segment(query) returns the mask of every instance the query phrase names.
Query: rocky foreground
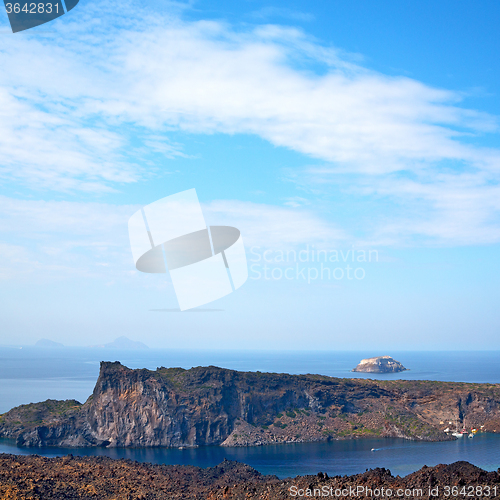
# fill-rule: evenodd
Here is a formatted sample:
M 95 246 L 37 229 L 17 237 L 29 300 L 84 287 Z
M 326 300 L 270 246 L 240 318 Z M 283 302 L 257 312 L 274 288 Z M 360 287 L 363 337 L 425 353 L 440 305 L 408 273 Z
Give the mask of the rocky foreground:
M 383 381 L 335 378 L 318 375 L 295 375 L 253 372 L 241 372 L 214 367 L 198 367 L 187 370 L 180 368 L 159 368 L 154 371 L 144 369 L 132 370 L 118 363 L 103 362 L 93 394 L 84 404 L 74 401 L 48 401 L 17 407 L 0 416 L 0 437 L 14 438 L 19 446 L 101 446 L 105 447 L 126 446 L 140 447 L 153 446 L 187 447 L 209 445 L 240 446 L 371 437 L 395 437 L 432 441 L 456 439 L 443 432 L 452 422 L 460 428 L 464 425 L 490 432 L 500 431 L 500 385 L 423 381 Z
M 500 471 L 487 472 L 466 462 L 426 467 L 403 478 L 392 476 L 388 469 L 374 469 L 358 475 L 329 477 L 326 473 L 320 472 L 314 476 L 299 476 L 295 478 L 279 479 L 274 476 L 264 476 L 248 466 L 237 462 L 225 461 L 215 467 L 204 469 L 191 466 L 159 465 L 98 457 L 77 457 L 46 458 L 34 455 L 22 456 L 0 454 L 0 498 L 7 500 L 86 500 L 90 499 L 109 500 L 274 500 L 309 497 L 446 499 L 453 498 L 500 498 Z

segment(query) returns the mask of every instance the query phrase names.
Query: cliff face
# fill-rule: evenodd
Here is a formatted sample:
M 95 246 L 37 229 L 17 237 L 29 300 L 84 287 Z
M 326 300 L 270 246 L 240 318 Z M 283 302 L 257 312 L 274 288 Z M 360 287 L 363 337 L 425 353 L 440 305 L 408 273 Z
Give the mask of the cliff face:
M 0 417 L 0 436 L 15 438 L 20 446 L 155 446 L 256 445 L 277 442 L 293 442 L 377 436 L 393 436 L 425 440 L 452 439 L 443 432 L 449 421 L 463 421 L 469 427 L 485 426 L 484 430 L 500 431 L 500 385 L 470 384 L 417 381 L 381 381 L 342 379 L 313 375 L 294 375 L 236 371 L 212 367 L 199 367 L 188 370 L 177 368 L 150 370 L 131 370 L 120 364 L 103 362 L 93 394 L 83 406 L 74 401 L 50 401 L 18 407 Z

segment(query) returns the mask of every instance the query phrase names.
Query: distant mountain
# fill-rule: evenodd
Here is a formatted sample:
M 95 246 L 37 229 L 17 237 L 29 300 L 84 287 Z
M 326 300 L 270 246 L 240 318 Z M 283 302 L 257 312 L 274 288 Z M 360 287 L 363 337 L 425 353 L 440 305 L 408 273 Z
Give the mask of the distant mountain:
M 395 373 L 408 370 L 400 363 L 389 356 L 379 356 L 361 360 L 359 364 L 351 371 L 355 372 L 376 373 Z
M 106 344 L 90 346 L 91 347 L 105 348 L 122 349 L 148 349 L 148 346 L 143 343 L 139 341 L 135 341 L 131 340 L 124 336 L 120 336 L 112 342 Z
M 63 347 L 65 346 L 61 343 L 57 342 L 47 339 L 44 338 L 39 340 L 35 343 L 36 348 L 37 347 L 48 347 L 52 348 L 57 347 Z

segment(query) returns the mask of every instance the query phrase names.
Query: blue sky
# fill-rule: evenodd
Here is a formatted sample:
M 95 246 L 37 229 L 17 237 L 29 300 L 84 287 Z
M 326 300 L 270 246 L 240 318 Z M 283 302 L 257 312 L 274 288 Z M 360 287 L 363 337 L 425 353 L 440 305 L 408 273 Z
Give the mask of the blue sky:
M 70 345 L 90 345 L 124 335 L 157 347 L 331 349 L 405 349 L 500 349 L 498 310 L 500 219 L 499 67 L 498 62 L 500 8 L 496 2 L 329 1 L 314 4 L 303 2 L 107 2 L 81 0 L 76 9 L 49 24 L 17 34 L 9 33 L 6 15 L 0 16 L 0 266 L 3 344 L 32 343 L 43 336 Z M 255 271 L 240 290 L 210 305 L 218 311 L 178 313 L 153 310 L 178 307 L 169 277 L 144 275 L 134 270 L 127 234 L 127 219 L 140 207 L 168 195 L 195 187 L 208 223 L 238 226 L 248 251 L 298 251 L 308 248 L 349 251 L 377 251 L 378 261 L 362 263 L 363 279 L 257 279 Z M 271 263 L 277 276 L 294 263 Z M 345 270 L 346 261 L 331 265 Z

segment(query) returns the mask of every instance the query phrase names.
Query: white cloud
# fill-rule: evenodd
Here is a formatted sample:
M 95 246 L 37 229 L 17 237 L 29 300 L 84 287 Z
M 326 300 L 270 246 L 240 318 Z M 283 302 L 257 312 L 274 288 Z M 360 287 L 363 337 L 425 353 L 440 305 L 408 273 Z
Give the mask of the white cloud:
M 169 130 L 197 133 L 252 133 L 278 145 L 325 161 L 325 167 L 309 171 L 309 181 L 330 180 L 332 175 L 358 173 L 359 188 L 371 184 L 372 191 L 395 198 L 403 205 L 420 204 L 409 221 L 400 222 L 396 216 L 391 224 L 377 222 L 373 232 L 389 239 L 397 232 L 409 232 L 456 242 L 474 240 L 477 232 L 490 234 L 479 239 L 497 241 L 498 207 L 493 200 L 500 166 L 500 150 L 473 145 L 475 136 L 499 130 L 496 117 L 460 106 L 463 95 L 403 77 L 389 77 L 363 68 L 353 56 L 323 45 L 297 29 L 265 24 L 244 30 L 214 21 L 185 22 L 179 17 L 146 14 L 137 4 L 101 4 L 88 2 L 78 15 L 54 24 L 54 32 L 37 35 L 36 30 L 23 37 L 3 37 L 0 66 L 7 69 L 0 76 L 0 175 L 26 185 L 61 190 L 107 191 L 138 180 L 146 174 L 136 161 L 144 151 L 134 141 L 170 159 L 195 153 L 168 139 Z M 442 178 L 443 164 L 454 164 L 457 171 Z M 413 174 L 412 183 L 390 176 L 401 172 Z M 465 175 L 477 175 L 474 186 L 461 182 Z M 284 228 L 276 231 L 286 241 L 288 237 Z M 322 73 L 301 68 L 315 68 L 321 65 Z M 267 207 L 270 217 L 279 209 Z
M 377 229 L 378 238 L 388 239 L 394 243 L 403 242 L 407 244 L 414 243 L 416 235 L 429 244 L 464 245 L 480 245 L 498 243 L 500 239 L 500 186 L 496 183 L 491 183 L 485 174 L 466 174 L 437 174 L 430 178 L 420 178 L 416 180 L 386 179 L 379 181 L 371 190 L 378 195 L 394 197 L 404 209 L 394 214 L 390 221 L 383 222 Z
M 128 218 L 138 207 L 126 205 L 119 206 L 102 203 L 93 203 L 58 201 L 21 200 L 0 196 L 0 232 L 21 235 L 28 238 L 37 238 L 37 234 L 60 234 L 85 238 L 90 235 L 113 246 L 118 228 L 126 236 Z
M 0 196 L 0 233 L 4 242 L 0 241 L 0 279 L 20 279 L 61 280 L 70 277 L 132 280 L 130 272 L 134 270 L 128 235 L 128 218 L 140 207 L 136 206 L 120 206 L 102 203 L 20 200 Z M 222 200 L 206 203 L 203 207 L 207 224 L 216 225 L 231 225 L 241 230 L 246 247 L 257 245 L 268 248 L 282 248 L 310 245 L 335 245 L 345 240 L 344 233 L 309 211 L 244 202 Z
M 65 112 L 49 112 L 38 108 L 38 103 L 28 101 L 24 98 L 16 98 L 13 92 L 0 87 L 0 176 L 20 182 L 30 187 L 55 189 L 63 191 L 78 189 L 95 192 L 112 190 L 115 183 L 132 182 L 138 179 L 138 173 L 117 154 L 117 150 L 124 145 L 123 139 L 114 132 L 99 127 L 91 128 L 78 121 L 70 119 Z
M 132 263 L 128 248 L 127 222 L 130 215 L 138 207 L 126 206 L 117 206 L 101 203 L 19 200 L 0 196 L 0 233 L 4 241 L 1 248 L 3 268 L 1 275 L 4 279 L 15 277 L 19 279 L 26 277 L 30 279 L 59 280 L 69 277 L 94 277 L 119 274 Z M 103 262 L 112 267 L 104 270 L 98 268 Z
M 496 119 L 483 113 L 457 107 L 461 94 L 434 88 L 404 77 L 389 77 L 369 71 L 346 60 L 337 50 L 325 48 L 296 29 L 267 25 L 241 33 L 222 23 L 204 21 L 188 23 L 166 17 L 141 30 L 128 27 L 122 29 L 107 25 L 112 20 L 103 19 L 103 26 L 89 39 L 89 34 L 76 29 L 70 42 L 58 36 L 26 40 L 9 40 L 2 54 L 2 66 L 11 69 L 1 80 L 14 86 L 32 106 L 44 99 L 52 103 L 50 116 L 40 114 L 32 119 L 58 126 L 72 109 L 72 116 L 97 117 L 117 123 L 133 123 L 152 128 L 173 127 L 192 132 L 253 133 L 279 145 L 354 169 L 373 173 L 412 168 L 413 162 L 455 159 L 478 163 L 498 161 L 498 151 L 489 151 L 462 143 L 459 139 L 464 131 L 496 130 Z M 321 76 L 294 68 L 294 61 L 304 59 L 325 64 L 328 70 Z M 116 136 L 105 142 L 89 138 L 94 149 L 99 144 L 105 152 L 118 146 Z M 41 76 L 47 66 L 54 69 L 50 76 Z M 75 25 L 74 21 L 62 26 L 67 30 Z M 27 59 L 36 61 L 31 65 L 23 64 Z M 113 29 L 113 36 L 105 35 L 108 29 Z

